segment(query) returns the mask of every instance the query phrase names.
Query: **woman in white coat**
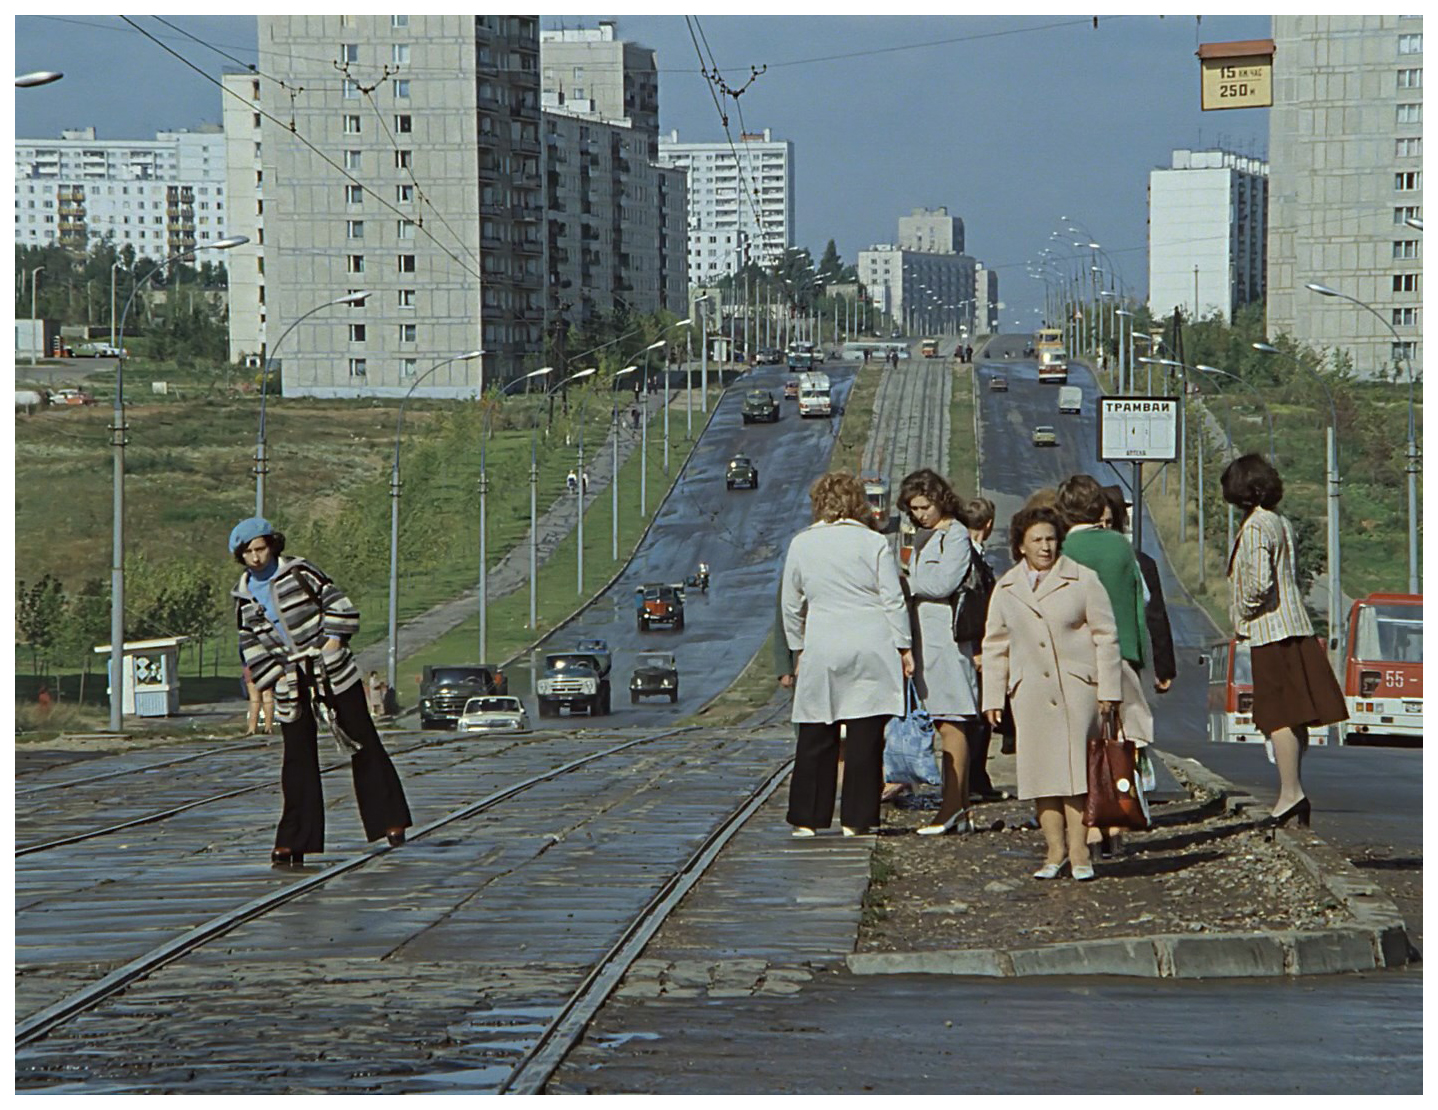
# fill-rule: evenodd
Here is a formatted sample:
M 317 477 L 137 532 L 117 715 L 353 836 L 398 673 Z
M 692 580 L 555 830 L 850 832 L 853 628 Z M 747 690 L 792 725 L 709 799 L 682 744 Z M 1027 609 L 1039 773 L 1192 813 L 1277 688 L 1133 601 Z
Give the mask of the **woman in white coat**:
M 904 713 L 903 682 L 914 670 L 909 621 L 895 561 L 887 542 L 868 525 L 872 515 L 860 480 L 846 473 L 834 472 L 820 477 L 810 489 L 814 523 L 792 539 L 783 572 L 782 601 L 785 636 L 796 660 L 792 721 L 798 726 L 795 767 L 791 782 L 787 819 L 797 836 L 811 836 L 832 823 L 838 768 L 840 724 L 846 725 L 845 782 L 840 815 L 844 835 L 864 834 L 879 824 L 884 729 L 888 719 Z
M 1018 797 L 1034 799 L 1047 850 L 1045 864 L 1034 873 L 1036 879 L 1056 879 L 1069 862 L 1075 880 L 1094 879 L 1082 816 L 1087 790 L 1086 745 L 1097 730 L 1100 710 L 1117 711 L 1121 694 L 1120 650 L 1115 620 L 1107 592 L 1094 571 L 1059 553 L 1066 525 L 1056 509 L 1041 504 L 1019 510 L 1010 525 L 1010 540 L 1015 566 L 998 580 L 991 597 L 982 649 L 982 706 L 991 723 L 997 725 L 1007 696 L 1011 703 L 1016 733 Z
M 908 513 L 917 528 L 931 531 L 912 558 L 908 585 L 917 631 L 915 685 L 935 724 L 941 746 L 942 798 L 935 821 L 918 829 L 919 836 L 974 831 L 968 807 L 968 722 L 978 715 L 978 681 L 973 659 L 974 645 L 955 643 L 953 598 L 968 573 L 974 549 L 966 527 L 958 522 L 961 502 L 947 482 L 932 469 L 924 468 L 908 474 L 900 484 L 899 509 Z

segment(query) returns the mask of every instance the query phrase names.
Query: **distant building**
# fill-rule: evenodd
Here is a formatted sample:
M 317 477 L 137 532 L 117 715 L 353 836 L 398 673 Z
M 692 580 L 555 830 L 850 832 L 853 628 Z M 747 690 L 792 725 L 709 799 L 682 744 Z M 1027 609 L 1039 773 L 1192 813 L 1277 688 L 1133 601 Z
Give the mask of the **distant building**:
M 910 332 L 957 334 L 959 327 L 964 325 L 973 335 L 976 269 L 975 259 L 967 255 L 955 253 L 931 253 L 906 250 L 894 244 L 881 244 L 859 251 L 857 266 L 858 277 L 875 309 L 890 315 Z
M 659 161 L 688 170 L 689 285 L 705 286 L 751 262 L 767 267 L 778 261 L 794 240 L 794 171 L 792 142 L 773 139 L 770 129 L 759 133 L 740 133 L 734 142 L 680 143 L 677 130 L 659 138 Z
M 998 274 L 995 270 L 984 267 L 981 263 L 976 264 L 974 321 L 971 336 L 985 334 L 997 334 L 999 330 L 999 301 Z
M 964 254 L 964 223 L 960 218 L 949 216 L 946 206 L 931 210 L 916 206 L 908 217 L 900 217 L 898 221 L 898 246 L 902 249 L 916 252 L 946 254 Z
M 643 156 L 651 162 L 658 156 L 659 83 L 654 50 L 615 38 L 615 22 L 600 20 L 597 28 L 540 31 L 542 88 L 546 96 L 556 96 L 572 111 L 612 121 L 628 120 L 635 134 L 645 137 L 647 146 Z
M 1197 151 L 1182 149 L 1172 151 L 1171 167 L 1152 170 L 1149 185 L 1149 309 L 1155 317 L 1168 317 L 1177 306 L 1189 320 L 1216 314 L 1229 323 L 1238 307 L 1263 298 L 1265 290 L 1268 166 L 1263 161 L 1220 150 Z
M 266 319 L 262 198 L 263 165 L 261 153 L 261 78 L 252 72 L 223 73 L 222 82 L 225 92 L 222 99 L 229 234 L 244 235 L 249 241 L 224 253 L 228 282 L 229 360 L 262 359 L 266 348 Z
M 59 243 L 74 250 L 84 250 L 92 241 L 109 238 L 118 246 L 130 245 L 142 256 L 159 259 L 229 235 L 227 227 L 225 137 L 218 126 L 158 132 L 154 140 L 99 140 L 93 126 L 63 131 L 59 140 L 16 139 L 15 144 L 15 242 L 23 247 Z
M 1270 335 L 1285 333 L 1307 344 L 1349 351 L 1360 377 L 1393 370 L 1405 358 L 1421 373 L 1422 233 L 1404 221 L 1422 218 L 1422 17 L 1418 15 L 1274 15 L 1274 103 L 1270 111 L 1270 191 L 1267 320 Z M 1371 306 L 1382 320 L 1346 300 L 1319 295 L 1304 287 L 1309 281 L 1326 285 Z

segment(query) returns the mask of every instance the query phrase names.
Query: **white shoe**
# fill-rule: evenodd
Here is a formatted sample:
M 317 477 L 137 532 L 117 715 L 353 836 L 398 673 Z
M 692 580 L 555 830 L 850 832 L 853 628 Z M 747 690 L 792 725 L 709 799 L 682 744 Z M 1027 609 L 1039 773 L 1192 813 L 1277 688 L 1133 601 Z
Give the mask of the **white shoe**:
M 919 836 L 930 836 L 941 835 L 949 832 L 964 833 L 971 833 L 975 831 L 971 816 L 968 810 L 960 810 L 951 816 L 947 821 L 923 826 L 916 830 Z
M 810 827 L 798 826 L 794 826 L 791 835 L 795 838 L 811 838 L 816 836 L 816 830 Z
M 1050 880 L 1057 879 L 1062 873 L 1068 861 L 1066 860 L 1056 864 L 1046 863 L 1033 873 L 1033 878 L 1041 880 Z
M 1073 879 L 1077 881 L 1093 881 L 1096 877 L 1095 868 L 1090 864 L 1085 865 L 1074 865 L 1071 870 Z
M 861 827 L 855 828 L 846 826 L 842 826 L 842 833 L 844 837 L 866 836 L 872 834 L 872 829 L 865 827 Z

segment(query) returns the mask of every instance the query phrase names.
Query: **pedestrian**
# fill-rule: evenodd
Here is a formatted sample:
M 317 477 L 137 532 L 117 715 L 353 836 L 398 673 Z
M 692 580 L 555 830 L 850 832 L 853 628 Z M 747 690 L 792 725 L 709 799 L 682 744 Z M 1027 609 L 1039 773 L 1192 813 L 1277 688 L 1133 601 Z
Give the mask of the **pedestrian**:
M 1342 721 L 1348 716 L 1342 694 L 1314 633 L 1295 574 L 1296 544 L 1290 521 L 1275 511 L 1284 494 L 1280 473 L 1261 455 L 1249 454 L 1230 462 L 1220 478 L 1224 500 L 1245 511 L 1228 565 L 1231 594 L 1230 612 L 1236 637 L 1251 647 L 1254 725 L 1268 738 L 1279 777 L 1279 794 L 1265 825 L 1283 826 L 1293 818 L 1303 827 L 1310 825 L 1311 805 L 1301 781 L 1301 764 L 1308 745 L 1308 729 Z
M 251 517 L 239 522 L 230 533 L 228 549 L 244 569 L 233 592 L 241 656 L 259 689 L 273 690 L 284 750 L 281 776 L 283 803 L 271 860 L 276 865 L 301 865 L 306 854 L 323 852 L 325 817 L 318 756 L 318 723 L 313 702 L 322 700 L 333 714 L 337 732 L 353 750 L 351 761 L 353 781 L 366 841 L 386 837 L 391 846 L 402 844 L 412 820 L 400 779 L 375 729 L 348 642 L 359 628 L 359 611 L 337 585 L 315 565 L 302 558 L 284 556 L 285 537 L 265 518 Z
M 1171 627 L 1156 561 L 1146 553 L 1135 548 L 1134 553 L 1140 569 L 1145 590 L 1144 614 L 1154 671 L 1153 691 L 1161 695 L 1168 691 L 1178 674 Z M 1100 525 L 1124 535 L 1128 529 L 1128 508 L 1122 487 L 1118 485 L 1103 486 L 1108 505 Z
M 631 425 L 633 430 L 639 430 L 640 426 L 640 411 L 637 405 L 631 407 L 630 412 Z
M 918 829 L 920 835 L 975 831 L 968 807 L 968 722 L 978 716 L 977 674 L 973 662 L 974 645 L 955 643 L 953 600 L 970 569 L 974 549 L 964 526 L 959 522 L 960 500 L 946 481 L 932 469 L 924 468 L 906 475 L 900 485 L 898 504 L 918 529 L 928 530 L 910 560 L 908 591 L 913 618 L 916 689 L 935 725 L 941 747 L 942 795 L 936 820 Z
M 242 678 L 248 702 L 248 708 L 245 735 L 250 736 L 257 734 L 260 720 L 263 715 L 265 734 L 272 735 L 274 730 L 275 701 L 273 689 L 260 690 L 252 679 L 249 666 L 242 666 Z
M 366 681 L 365 686 L 371 718 L 379 718 L 383 713 L 383 696 L 382 691 L 383 683 L 379 674 L 376 670 L 372 670 Z
M 53 710 L 54 700 L 48 685 L 42 683 L 37 693 L 36 716 L 41 721 L 47 720 Z
M 972 345 L 966 345 L 965 350 L 965 362 L 972 363 L 973 349 Z
M 846 472 L 829 472 L 809 488 L 814 523 L 796 535 L 789 546 L 783 574 L 782 599 L 786 640 L 796 655 L 793 720 L 799 727 L 787 815 L 796 837 L 809 837 L 832 822 L 838 767 L 840 726 L 845 729 L 846 781 L 839 813 L 844 835 L 862 835 L 878 825 L 882 782 L 883 732 L 889 718 L 904 714 L 904 679 L 914 673 L 909 622 L 896 565 L 887 541 L 870 527 L 871 514 L 861 481 Z
M 587 495 L 589 481 L 589 477 L 587 471 L 581 472 L 579 487 L 583 494 Z
M 577 492 L 579 487 L 579 480 L 575 471 L 571 468 L 566 477 L 566 484 L 568 491 L 572 494 Z
M 1076 881 L 1095 878 L 1082 818 L 1087 789 L 1086 747 L 1090 737 L 1097 735 L 1100 711 L 1117 711 L 1121 692 L 1121 660 L 1112 609 L 1098 575 L 1060 552 L 1066 526 L 1059 511 L 1043 505 L 1020 509 L 1011 520 L 1009 535 L 1014 566 L 998 580 L 991 598 L 982 649 L 982 707 L 992 726 L 999 723 L 1006 696 L 1010 699 L 1016 730 L 1018 797 L 1033 798 L 1046 847 L 1045 862 L 1033 875 L 1035 879 L 1057 879 L 1067 862 Z
M 967 733 L 969 760 L 968 787 L 970 801 L 997 801 L 1008 796 L 995 787 L 987 770 L 988 754 L 994 729 L 982 714 L 977 714 L 968 722 Z M 973 550 L 972 558 L 989 562 L 985 552 L 985 545 L 993 533 L 996 514 L 996 508 L 992 500 L 977 495 L 965 503 L 960 519 L 966 525 Z M 972 660 L 978 680 L 982 670 L 982 657 L 979 644 L 975 644 Z M 994 576 L 991 567 L 988 574 Z
M 863 361 L 865 365 L 868 365 L 870 361 L 871 351 L 866 347 L 863 351 Z

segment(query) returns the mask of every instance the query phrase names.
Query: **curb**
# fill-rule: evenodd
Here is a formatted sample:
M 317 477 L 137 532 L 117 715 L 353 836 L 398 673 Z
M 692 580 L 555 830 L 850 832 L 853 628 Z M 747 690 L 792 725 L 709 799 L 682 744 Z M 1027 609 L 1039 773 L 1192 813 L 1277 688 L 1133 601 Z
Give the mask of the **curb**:
M 1299 861 L 1319 885 L 1345 906 L 1354 922 L 1326 930 L 1219 934 L 1170 934 L 1073 942 L 1018 949 L 972 949 L 850 954 L 844 962 L 856 975 L 933 974 L 1014 978 L 1034 976 L 1091 975 L 1176 979 L 1292 977 L 1366 971 L 1403 966 L 1416 957 L 1399 910 L 1390 898 L 1329 845 L 1313 834 L 1274 830 L 1275 842 Z M 1223 799 L 1225 812 L 1240 813 L 1258 805 L 1254 797 L 1196 761 L 1156 750 L 1176 779 L 1189 790 L 1211 790 Z

